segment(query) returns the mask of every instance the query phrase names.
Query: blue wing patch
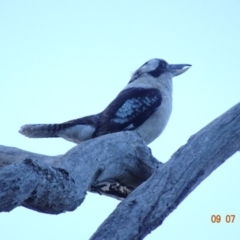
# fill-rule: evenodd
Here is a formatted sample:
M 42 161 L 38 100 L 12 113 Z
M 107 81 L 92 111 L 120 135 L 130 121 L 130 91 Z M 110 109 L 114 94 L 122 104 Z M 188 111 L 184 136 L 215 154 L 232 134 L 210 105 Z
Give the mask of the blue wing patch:
M 124 103 L 118 110 L 115 115 L 115 117 L 111 120 L 117 123 L 123 124 L 130 121 L 134 119 L 142 113 L 144 113 L 159 99 L 155 96 L 154 96 L 151 98 L 147 96 L 143 96 L 145 97 L 138 97 L 129 99 L 126 101 Z
M 136 128 L 142 124 L 147 118 L 153 114 L 160 105 L 162 100 L 161 93 L 158 89 L 150 88 L 151 89 L 137 88 L 129 88 L 122 91 L 109 105 L 100 115 L 100 119 L 98 128 L 94 134 L 94 137 L 110 133 L 119 131 L 132 130 Z

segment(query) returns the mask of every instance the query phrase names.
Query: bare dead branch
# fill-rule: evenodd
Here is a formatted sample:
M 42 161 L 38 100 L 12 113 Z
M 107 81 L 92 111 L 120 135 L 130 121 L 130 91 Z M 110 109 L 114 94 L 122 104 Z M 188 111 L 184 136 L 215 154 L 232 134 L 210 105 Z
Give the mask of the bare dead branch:
M 198 132 L 190 138 L 187 144 L 183 146 L 173 155 L 169 161 L 160 168 L 145 182 L 134 191 L 123 201 L 119 204 L 117 208 L 105 221 L 98 229 L 96 233 L 92 236 L 91 240 L 98 239 L 142 239 L 153 230 L 158 227 L 171 212 L 206 178 L 219 166 L 240 149 L 240 103 L 239 103 Z
M 137 135 L 129 132 L 112 134 L 81 143 L 62 156 L 51 157 L 28 152 L 15 148 L 0 146 L 0 161 L 2 166 L 0 169 L 0 211 L 9 211 L 16 207 L 21 205 L 34 210 L 45 213 L 56 214 L 68 211 L 72 211 L 80 205 L 84 199 L 87 191 L 97 192 L 109 196 L 120 199 L 124 198 L 144 181 L 151 176 L 160 164 L 151 154 L 151 151 Z
M 0 172 L 0 211 L 8 211 L 20 205 L 39 211 L 54 214 L 73 210 L 80 205 L 84 198 L 87 190 L 103 193 L 110 196 L 118 197 L 119 192 L 114 195 L 116 190 L 123 189 L 127 196 L 131 190 L 135 189 L 126 199 L 119 204 L 117 208 L 99 228 L 91 239 L 143 239 L 147 234 L 160 225 L 164 220 L 186 197 L 192 191 L 208 176 L 227 159 L 240 149 L 240 103 L 239 103 L 190 138 L 187 144 L 181 147 L 166 164 L 161 165 L 151 154 L 150 150 L 136 134 L 125 132 L 106 135 L 80 144 L 61 156 L 51 157 L 27 152 L 19 149 L 0 146 L 0 161 L 1 165 Z

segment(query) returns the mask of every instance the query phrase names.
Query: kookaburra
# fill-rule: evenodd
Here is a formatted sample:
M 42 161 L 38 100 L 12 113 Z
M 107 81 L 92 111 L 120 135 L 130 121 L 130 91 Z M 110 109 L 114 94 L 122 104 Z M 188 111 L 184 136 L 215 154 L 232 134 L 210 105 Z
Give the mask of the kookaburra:
M 127 85 L 107 107 L 101 112 L 97 114 L 84 117 L 58 124 L 29 124 L 22 126 L 19 132 L 27 137 L 34 138 L 61 137 L 71 142 L 78 143 L 106 134 L 122 131 L 134 131 L 139 134 L 146 144 L 150 143 L 160 135 L 164 129 L 169 119 L 172 109 L 172 78 L 183 73 L 189 69 L 190 64 L 168 64 L 164 59 L 152 59 L 145 63 L 135 71 Z

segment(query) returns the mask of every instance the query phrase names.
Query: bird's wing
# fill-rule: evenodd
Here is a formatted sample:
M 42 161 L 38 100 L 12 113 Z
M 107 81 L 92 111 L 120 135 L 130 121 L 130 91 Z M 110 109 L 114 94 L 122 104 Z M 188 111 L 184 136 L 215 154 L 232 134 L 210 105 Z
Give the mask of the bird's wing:
M 156 110 L 161 104 L 162 98 L 161 93 L 158 89 L 152 88 L 144 89 L 146 88 L 128 88 L 119 93 L 119 94 L 108 106 L 100 115 L 99 120 L 99 124 L 94 136 L 95 137 L 109 133 L 128 130 L 133 130 L 138 127 L 150 117 Z
M 94 114 L 96 115 L 91 115 L 84 117 L 72 120 L 65 122 L 62 123 L 63 127 L 66 128 L 72 127 L 76 125 L 89 125 L 96 128 L 98 123 L 99 114 Z

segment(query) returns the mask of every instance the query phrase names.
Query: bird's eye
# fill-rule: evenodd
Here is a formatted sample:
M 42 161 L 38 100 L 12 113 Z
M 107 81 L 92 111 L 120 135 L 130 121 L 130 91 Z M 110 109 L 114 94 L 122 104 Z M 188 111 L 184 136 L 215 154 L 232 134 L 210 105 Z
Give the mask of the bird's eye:
M 160 64 L 161 69 L 162 68 L 166 68 L 166 64 L 167 65 L 165 62 L 161 61 Z

